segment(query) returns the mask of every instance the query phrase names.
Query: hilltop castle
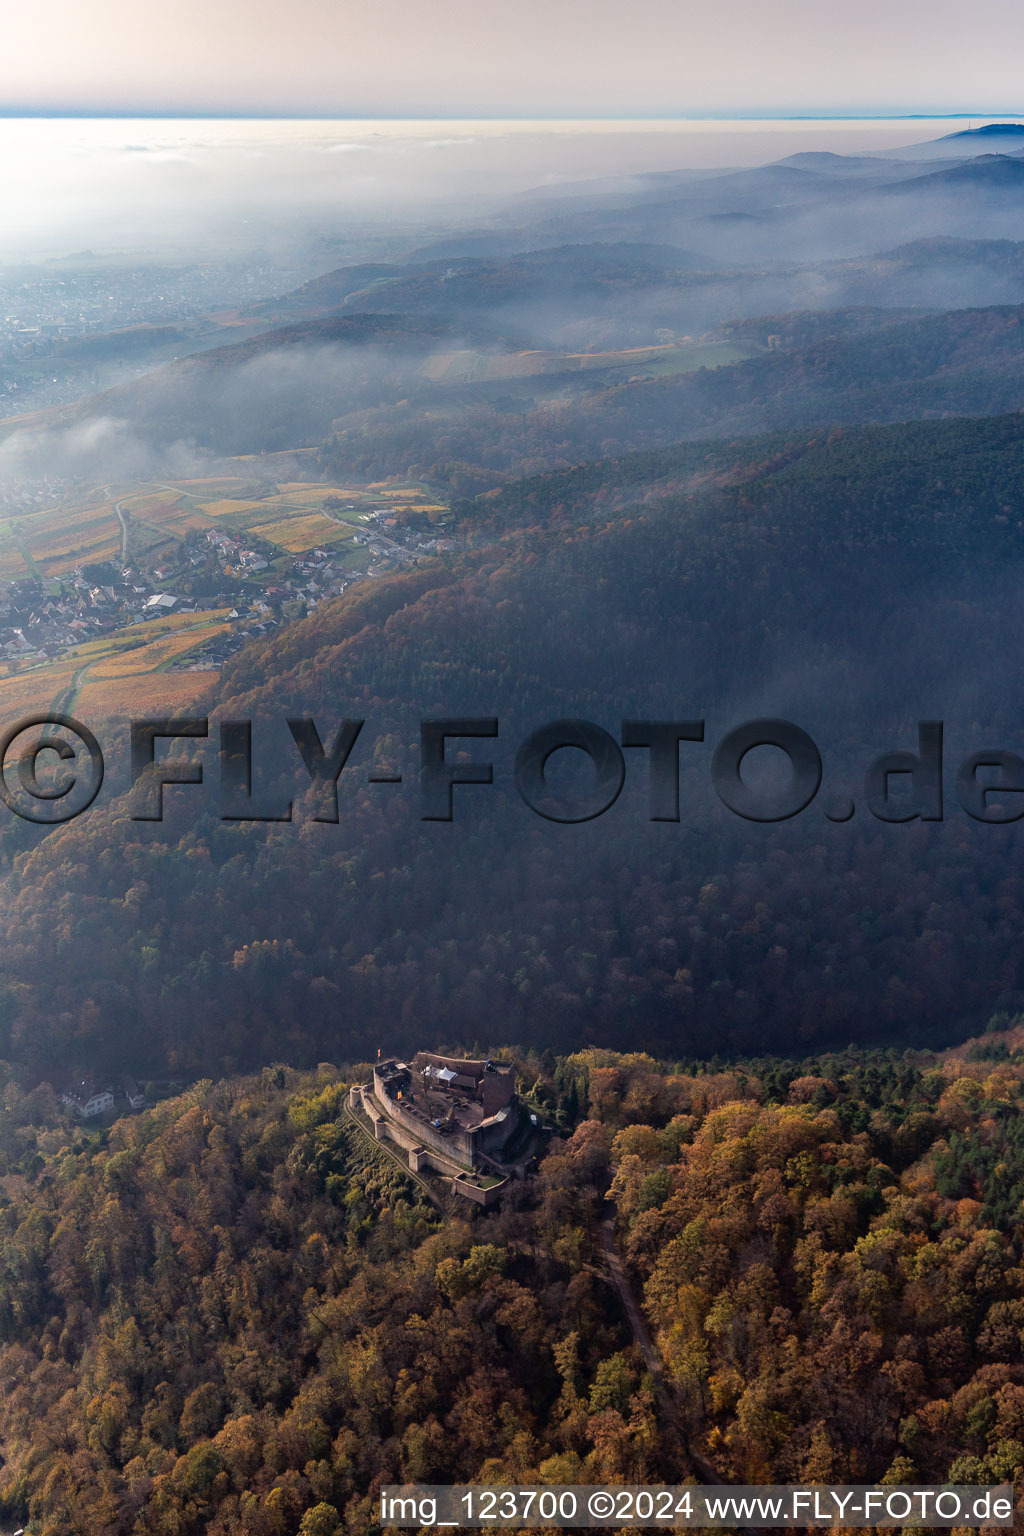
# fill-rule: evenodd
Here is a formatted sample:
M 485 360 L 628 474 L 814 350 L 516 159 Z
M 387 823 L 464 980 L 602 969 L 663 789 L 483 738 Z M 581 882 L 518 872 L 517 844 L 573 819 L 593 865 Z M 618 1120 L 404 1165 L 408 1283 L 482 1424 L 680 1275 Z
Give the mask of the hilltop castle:
M 455 1189 L 482 1204 L 489 1204 L 509 1176 L 522 1177 L 531 1152 L 535 1120 L 522 1105 L 516 1092 L 514 1068 L 508 1063 L 447 1057 L 420 1051 L 408 1063 L 391 1058 L 376 1063 L 371 1084 L 352 1088 L 351 1102 L 368 1116 L 378 1140 L 387 1138 L 405 1150 L 412 1170 L 428 1167 L 452 1177 Z

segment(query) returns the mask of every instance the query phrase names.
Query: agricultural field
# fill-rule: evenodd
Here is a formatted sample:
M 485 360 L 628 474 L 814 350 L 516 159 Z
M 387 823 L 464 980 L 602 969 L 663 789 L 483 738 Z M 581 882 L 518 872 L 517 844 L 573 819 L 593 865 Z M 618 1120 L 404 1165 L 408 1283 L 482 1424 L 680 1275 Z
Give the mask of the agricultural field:
M 0 727 L 34 711 L 58 709 L 66 713 L 89 708 L 94 718 L 122 712 L 120 699 L 143 700 L 151 707 L 192 701 L 208 688 L 218 675 L 215 669 L 192 672 L 171 672 L 167 670 L 177 659 L 230 631 L 226 608 L 164 617 L 81 644 L 56 661 L 35 665 L 0 680 Z
M 301 553 L 317 546 L 332 543 L 341 538 L 349 538 L 355 530 L 349 524 L 342 524 L 318 512 L 308 515 L 289 518 L 285 517 L 270 523 L 252 525 L 250 531 L 283 549 L 293 553 Z
M 99 659 L 88 668 L 87 683 L 121 677 L 136 677 L 146 673 L 162 672 L 169 663 L 183 656 L 209 640 L 230 633 L 230 624 L 213 625 L 205 624 L 165 635 L 135 646 L 123 648 L 118 652 Z
M 383 510 L 398 513 L 421 512 L 435 519 L 448 511 L 424 486 L 371 484 L 358 486 L 312 485 L 307 482 L 282 482 L 274 493 L 244 496 L 238 492 L 244 482 L 229 483 L 223 480 L 216 482 L 217 495 L 209 495 L 209 481 L 188 492 L 195 512 L 210 520 L 210 524 L 233 536 L 247 534 L 275 545 L 285 554 L 299 554 L 317 546 L 338 546 L 370 522 L 370 513 Z M 183 482 L 183 489 L 195 482 Z
M 163 492 L 154 495 L 130 496 L 125 498 L 118 504 L 133 524 L 151 527 L 159 533 L 180 538 L 191 528 L 209 527 L 207 518 L 188 505 L 183 506 L 179 495 L 173 492 Z
M 368 522 L 370 511 L 422 512 L 436 518 L 447 510 L 425 487 L 384 485 L 340 486 L 290 480 L 274 486 L 239 475 L 186 479 L 174 484 L 111 484 L 74 493 L 58 505 L 20 517 L 0 519 L 0 583 L 32 576 L 42 579 L 63 578 L 83 563 L 121 562 L 123 557 L 145 571 L 168 559 L 190 531 L 216 529 L 235 537 L 248 533 L 278 547 L 283 555 L 299 554 L 318 545 L 341 545 Z
M 121 659 L 134 664 L 137 670 L 120 675 L 105 674 L 102 662 L 96 669 L 56 663 L 8 678 L 0 679 L 0 727 L 8 726 L 20 717 L 43 711 L 72 713 L 88 724 L 114 716 L 150 712 L 189 703 L 201 697 L 217 680 L 217 670 L 160 671 L 156 656 L 143 661 L 150 646 Z
M 8 582 L 24 578 L 30 574 L 27 564 L 16 543 L 9 542 L 0 546 L 0 581 Z
M 109 494 L 97 501 L 92 494 L 85 498 L 21 517 L 0 520 L 0 580 L 10 581 L 32 576 L 44 579 L 65 577 L 79 565 L 109 562 L 120 565 L 126 542 L 128 558 L 137 561 L 182 538 L 188 527 L 207 524 L 179 506 L 176 498 Z
M 209 502 L 202 503 L 200 509 L 212 518 L 218 518 L 246 512 L 256 505 L 251 501 L 226 498 Z
M 16 580 L 31 575 L 44 579 L 65 574 L 81 563 L 118 559 L 121 546 L 121 529 L 112 507 L 90 505 L 76 508 L 56 508 L 19 518 L 4 519 L 0 524 L 0 580 Z
M 144 716 L 190 706 L 200 700 L 216 681 L 218 674 L 214 671 L 157 673 L 114 679 L 86 680 L 78 692 L 75 702 L 75 708 L 80 718 L 87 723 L 118 717 Z
M 740 341 L 725 340 L 676 344 L 661 348 L 644 349 L 634 354 L 628 351 L 617 354 L 624 365 L 644 374 L 659 377 L 695 371 L 702 368 L 716 368 L 747 360 L 761 353 L 763 349 L 756 344 Z M 637 360 L 631 365 L 629 359 L 634 356 Z M 583 366 L 602 366 L 598 363 Z
M 458 384 L 485 383 L 575 372 L 618 371 L 664 376 L 723 366 L 752 357 L 763 349 L 755 343 L 736 341 L 690 341 L 684 340 L 648 347 L 599 352 L 571 353 L 537 350 L 514 353 L 491 353 L 469 349 L 434 354 L 425 367 L 425 374 L 436 383 Z
M 0 679 L 0 727 L 6 727 L 22 716 L 57 707 L 73 683 L 77 668 L 62 661 L 12 677 Z

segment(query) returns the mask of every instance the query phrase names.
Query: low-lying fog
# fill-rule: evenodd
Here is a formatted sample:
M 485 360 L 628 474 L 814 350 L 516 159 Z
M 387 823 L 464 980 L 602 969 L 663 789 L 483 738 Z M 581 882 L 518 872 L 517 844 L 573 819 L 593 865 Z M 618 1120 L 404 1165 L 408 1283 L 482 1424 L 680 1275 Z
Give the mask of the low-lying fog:
M 110 119 L 0 119 L 0 262 L 68 255 L 84 248 L 100 253 L 129 251 L 153 257 L 178 252 L 209 256 L 214 250 L 277 247 L 301 233 L 348 237 L 354 250 L 372 233 L 405 245 L 409 225 L 485 213 L 505 199 L 546 186 L 566 195 L 571 185 L 656 172 L 755 166 L 806 150 L 878 155 L 931 140 L 969 125 L 962 120 L 533 122 L 527 121 L 289 121 Z

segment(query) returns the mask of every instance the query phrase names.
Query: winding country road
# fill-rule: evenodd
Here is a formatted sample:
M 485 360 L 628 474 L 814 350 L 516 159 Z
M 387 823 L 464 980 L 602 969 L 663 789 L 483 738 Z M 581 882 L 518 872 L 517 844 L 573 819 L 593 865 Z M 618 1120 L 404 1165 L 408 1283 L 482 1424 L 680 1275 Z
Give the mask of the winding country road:
M 121 529 L 121 563 L 124 567 L 128 562 L 128 526 L 122 509 L 123 501 L 113 503 L 113 509 L 118 519 Z
M 639 1306 L 630 1287 L 614 1244 L 614 1218 L 609 1216 L 601 1223 L 602 1243 L 611 1281 L 618 1294 L 636 1341 L 648 1370 L 660 1385 L 664 1388 L 664 1374 L 662 1364 L 653 1345 Z

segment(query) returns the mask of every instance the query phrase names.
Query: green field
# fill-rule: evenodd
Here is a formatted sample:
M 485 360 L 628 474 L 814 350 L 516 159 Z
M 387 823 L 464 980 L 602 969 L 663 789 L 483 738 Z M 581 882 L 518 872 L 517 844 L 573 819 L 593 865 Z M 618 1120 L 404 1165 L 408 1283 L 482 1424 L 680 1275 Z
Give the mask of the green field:
M 542 350 L 494 354 L 470 349 L 434 354 L 426 370 L 434 383 L 458 385 L 486 383 L 585 372 L 589 374 L 616 373 L 668 376 L 728 365 L 751 358 L 763 350 L 758 344 L 741 341 L 676 341 L 657 346 L 600 352 L 562 353 Z

